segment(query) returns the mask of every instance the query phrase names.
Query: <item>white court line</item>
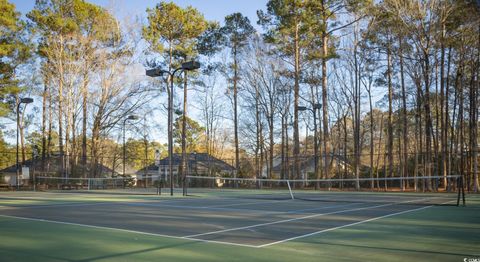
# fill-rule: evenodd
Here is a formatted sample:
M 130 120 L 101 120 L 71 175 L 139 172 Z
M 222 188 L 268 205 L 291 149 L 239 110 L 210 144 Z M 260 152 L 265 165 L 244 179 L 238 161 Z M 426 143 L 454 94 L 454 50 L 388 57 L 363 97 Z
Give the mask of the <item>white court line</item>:
M 143 235 L 154 236 L 177 239 L 189 240 L 199 242 L 210 243 L 214 243 L 228 245 L 245 247 L 254 248 L 261 248 L 266 247 L 277 244 L 322 233 L 356 225 L 380 219 L 397 215 L 429 208 L 433 206 L 433 205 L 423 207 L 399 212 L 378 217 L 372 218 L 357 222 L 333 228 L 322 230 L 307 234 L 286 239 L 282 240 L 261 245 L 252 245 L 229 242 L 209 240 L 199 239 L 192 237 L 188 236 L 184 237 L 153 233 L 131 230 L 115 228 L 101 226 L 97 226 L 75 223 L 65 222 L 50 220 L 34 218 L 18 217 L 19 216 L 0 215 L 2 217 L 34 221 L 42 222 L 59 224 L 70 225 L 89 228 L 109 230 L 131 233 L 139 234 Z M 441 203 L 444 204 L 455 201 L 454 200 Z M 349 211 L 358 210 L 358 209 L 347 210 Z
M 326 229 L 314 232 L 290 238 L 257 246 L 259 248 L 265 247 L 273 245 L 282 243 L 293 240 L 307 237 L 315 235 L 322 233 L 331 231 L 356 225 L 380 219 L 394 216 L 407 213 L 416 211 L 429 208 L 433 206 L 432 204 L 431 206 L 427 206 L 419 208 L 407 210 L 382 216 L 372 218 L 360 221 L 345 225 Z
M 116 228 L 102 226 L 98 226 L 83 224 L 67 222 L 35 218 L 29 218 L 16 216 L 4 215 L 0 214 L 0 217 L 10 218 L 17 219 L 32 221 L 51 223 L 58 224 L 76 226 L 97 229 L 109 230 L 116 231 L 130 233 L 145 235 L 149 236 L 153 236 L 177 239 L 184 240 L 188 240 L 198 242 L 209 243 L 213 243 L 237 246 L 253 248 L 258 248 L 259 246 L 244 244 L 228 242 L 217 241 L 209 240 L 198 239 L 186 237 L 167 235 L 163 234 L 151 233 L 140 231 L 131 230 Z
M 0 195 L 0 200 L 3 199 L 11 199 L 15 200 L 16 199 L 23 199 L 38 200 L 36 199 L 43 200 L 50 200 L 53 198 L 45 197 L 29 196 L 30 197 L 24 196 L 6 196 Z
M 265 203 L 269 203 L 282 202 L 289 201 L 287 200 L 271 200 L 267 201 L 262 201 L 250 202 L 242 203 L 230 204 L 226 204 L 206 206 L 206 207 L 211 208 L 231 207 L 234 206 L 251 205 L 257 205 Z
M 255 209 L 243 209 L 215 207 L 201 206 L 179 205 L 156 203 L 121 203 L 122 205 L 133 206 L 159 207 L 168 207 L 180 209 L 189 209 L 210 210 L 223 210 L 228 211 L 247 212 L 255 212 L 265 214 L 283 214 L 287 212 L 275 211 L 267 211 Z
M 302 217 L 283 220 L 252 225 L 221 230 L 198 234 L 185 236 L 189 238 L 221 233 L 240 230 L 247 229 L 264 226 L 289 222 L 307 219 L 322 216 L 334 214 L 344 213 L 356 211 L 376 208 L 395 205 L 399 204 L 412 202 L 424 200 L 424 199 L 417 199 L 415 200 L 408 201 L 393 203 L 385 204 L 374 206 L 357 208 L 337 211 L 324 213 L 315 214 L 307 216 Z M 424 198 L 429 199 L 431 198 Z
M 70 203 L 53 204 L 49 205 L 18 205 L 6 206 L 4 207 L 15 208 L 29 208 L 27 209 L 36 208 L 41 208 L 60 207 L 70 207 L 89 206 L 99 205 L 110 204 L 114 202 L 106 202 L 86 203 L 72 203 L 74 202 Z
M 188 209 L 211 210 L 219 210 L 239 212 L 256 212 L 262 215 L 275 214 L 298 214 L 313 213 L 307 211 L 314 211 L 333 208 L 344 207 L 355 205 L 366 204 L 364 203 L 355 203 L 345 204 L 339 205 L 325 206 L 318 208 L 309 208 L 301 209 L 286 211 L 271 211 L 255 209 L 243 209 L 223 207 L 201 206 L 197 206 L 175 205 L 158 203 L 139 203 L 131 202 L 133 203 L 126 202 L 128 203 L 120 203 L 124 205 L 139 206 L 165 207 L 169 207 L 181 209 Z
M 326 209 L 337 207 L 345 207 L 359 205 L 368 204 L 366 203 L 359 202 L 357 203 L 352 203 L 339 205 L 325 206 L 318 208 L 307 208 L 294 210 L 285 212 L 286 213 L 298 214 L 307 213 L 312 213 L 307 211 L 314 211 Z
M 331 231 L 356 225 L 365 223 L 377 220 L 384 218 L 390 217 L 407 213 L 421 210 L 430 208 L 434 206 L 435 205 L 429 205 L 431 206 L 427 206 L 408 210 L 394 213 L 382 216 L 372 218 L 360 221 L 345 225 L 326 229 L 298 236 L 270 243 L 257 246 L 259 248 L 265 247 L 273 245 L 282 243 L 293 240 L 307 237 L 315 235 L 322 233 Z M 457 200 L 453 200 L 442 203 L 441 205 L 456 201 Z

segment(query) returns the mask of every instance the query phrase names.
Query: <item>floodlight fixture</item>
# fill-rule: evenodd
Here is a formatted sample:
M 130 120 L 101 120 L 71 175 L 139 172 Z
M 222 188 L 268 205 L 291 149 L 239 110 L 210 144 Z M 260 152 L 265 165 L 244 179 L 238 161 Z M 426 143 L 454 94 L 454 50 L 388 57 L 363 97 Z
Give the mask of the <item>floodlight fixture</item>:
M 140 118 L 136 115 L 130 115 L 126 118 L 129 120 L 136 120 Z
M 25 97 L 27 98 L 22 98 L 20 99 L 20 103 L 28 104 L 33 102 L 34 101 L 33 98 Z
M 297 110 L 302 111 L 306 111 L 308 108 L 305 106 L 297 106 Z
M 199 62 L 195 61 L 191 60 L 193 61 L 187 61 L 189 62 L 182 63 L 181 67 L 184 71 L 185 70 L 189 71 L 199 69 L 200 67 L 201 66 Z
M 155 77 L 162 76 L 165 72 L 165 71 L 159 68 L 154 68 L 156 69 L 150 69 L 146 70 L 146 75 L 150 77 Z

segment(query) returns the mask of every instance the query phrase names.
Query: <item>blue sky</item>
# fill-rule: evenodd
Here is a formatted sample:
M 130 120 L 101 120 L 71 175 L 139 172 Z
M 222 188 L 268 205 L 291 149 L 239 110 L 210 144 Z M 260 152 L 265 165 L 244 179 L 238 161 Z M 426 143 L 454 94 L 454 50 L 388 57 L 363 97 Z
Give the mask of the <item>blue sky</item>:
M 257 20 L 256 11 L 260 9 L 265 9 L 267 0 L 174 0 L 174 2 L 180 6 L 185 7 L 190 5 L 196 8 L 205 15 L 208 20 L 222 21 L 225 16 L 235 12 L 240 12 L 244 15 L 248 16 L 254 26 Z M 113 7 L 119 18 L 126 16 L 138 15 L 145 16 L 145 9 L 153 7 L 161 0 L 90 0 L 89 2 L 97 4 L 106 7 Z M 10 2 L 14 3 L 19 11 L 23 14 L 28 13 L 33 7 L 36 1 L 32 0 L 10 0 Z
M 256 24 L 257 20 L 256 12 L 260 9 L 266 9 L 266 4 L 268 0 L 173 0 L 173 2 L 182 7 L 192 6 L 200 11 L 204 15 L 207 20 L 223 22 L 225 16 L 229 15 L 235 12 L 239 12 L 248 17 L 253 25 L 260 31 L 260 27 Z M 88 2 L 102 6 L 112 11 L 119 20 L 126 18 L 138 17 L 146 19 L 146 9 L 156 7 L 154 6 L 162 0 L 85 0 Z M 35 4 L 35 0 L 7 0 L 15 5 L 16 8 L 23 16 L 31 10 L 32 10 Z M 166 139 L 164 129 L 153 131 L 152 139 L 163 142 Z M 164 128 L 166 119 L 156 116 L 159 124 Z M 8 127 L 15 127 L 13 121 Z M 33 106 L 29 106 L 28 111 L 32 110 Z M 140 64 L 141 71 L 143 76 L 143 68 Z M 9 139 L 8 141 L 13 144 L 15 142 Z M 195 114 L 193 109 L 191 113 Z
M 261 32 L 260 28 L 256 25 L 257 19 L 256 11 L 260 9 L 265 10 L 268 0 L 173 0 L 173 2 L 182 7 L 192 6 L 204 14 L 206 19 L 216 21 L 223 22 L 224 17 L 235 12 L 239 12 L 248 17 L 253 25 Z M 152 8 L 162 0 L 87 0 L 87 1 L 104 7 L 112 11 L 120 21 L 126 18 L 130 18 L 138 16 L 146 19 L 146 8 Z M 156 122 L 161 126 L 160 130 L 155 129 L 152 136 L 154 140 L 165 142 L 165 134 L 164 129 L 166 120 L 165 117 L 155 115 Z M 30 11 L 34 6 L 36 0 L 8 0 L 16 5 L 17 9 L 24 15 Z M 195 108 L 190 108 L 191 104 L 194 100 L 190 98 L 189 109 L 190 115 L 193 119 L 197 120 Z M 144 66 L 139 63 L 136 67 L 139 75 L 144 76 Z M 379 98 L 384 95 L 382 90 L 381 94 L 375 95 L 375 97 Z M 14 127 L 14 121 L 7 127 Z M 224 83 L 216 83 L 220 86 L 224 86 Z M 161 103 L 161 98 L 154 103 Z

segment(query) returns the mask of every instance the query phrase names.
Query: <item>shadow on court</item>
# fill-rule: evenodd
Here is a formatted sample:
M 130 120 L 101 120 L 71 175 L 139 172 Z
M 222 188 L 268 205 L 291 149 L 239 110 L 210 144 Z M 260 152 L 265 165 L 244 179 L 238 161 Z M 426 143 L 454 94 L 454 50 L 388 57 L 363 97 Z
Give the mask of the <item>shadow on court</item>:
M 337 247 L 352 248 L 368 249 L 375 250 L 382 250 L 399 252 L 418 253 L 436 255 L 448 255 L 452 256 L 469 257 L 476 256 L 473 254 L 455 253 L 451 252 L 433 251 L 429 250 L 407 249 L 398 248 L 390 247 L 379 247 L 363 245 L 340 244 L 338 243 L 329 243 L 321 241 L 316 241 L 315 244 L 331 246 Z
M 266 246 L 325 232 L 381 218 L 418 210 L 429 206 L 420 207 L 410 200 L 389 203 L 379 202 L 354 202 L 345 200 L 320 202 L 296 200 L 278 200 L 194 197 L 195 198 L 164 198 L 136 199 L 132 201 L 119 201 L 113 197 L 114 201 L 87 201 L 61 204 L 55 203 L 59 198 L 52 199 L 50 206 L 46 200 L 47 194 L 41 198 L 42 202 L 37 204 L 5 206 L 0 210 L 0 215 L 62 224 L 69 224 L 86 227 L 96 227 L 134 232 L 150 235 L 154 235 L 206 242 L 217 242 L 227 244 L 257 247 Z M 24 198 L 11 197 L 16 200 Z M 59 197 L 60 193 L 52 196 Z
M 67 261 L 78 262 L 83 262 L 94 261 L 104 259 L 121 259 L 122 257 L 136 255 L 144 253 L 158 251 L 166 249 L 174 248 L 196 244 L 197 243 L 191 242 L 187 242 L 183 243 L 175 244 L 155 247 L 125 252 L 120 252 L 112 254 L 104 255 L 95 257 L 91 257 L 79 260 L 69 260 Z

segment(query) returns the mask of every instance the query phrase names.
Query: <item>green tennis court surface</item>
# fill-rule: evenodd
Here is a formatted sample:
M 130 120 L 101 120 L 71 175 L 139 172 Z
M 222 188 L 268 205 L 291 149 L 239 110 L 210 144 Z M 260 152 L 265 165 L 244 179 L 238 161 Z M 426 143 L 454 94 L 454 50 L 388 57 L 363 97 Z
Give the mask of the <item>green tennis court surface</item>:
M 38 192 L 0 192 L 0 256 L 3 261 L 246 261 L 462 261 L 466 258 L 480 258 L 480 196 L 467 194 L 467 207 L 458 207 L 448 204 L 455 201 L 455 194 L 322 192 L 323 201 L 260 199 L 201 194 L 184 197 L 126 194 L 111 192 L 98 193 L 94 191 L 86 193 Z

